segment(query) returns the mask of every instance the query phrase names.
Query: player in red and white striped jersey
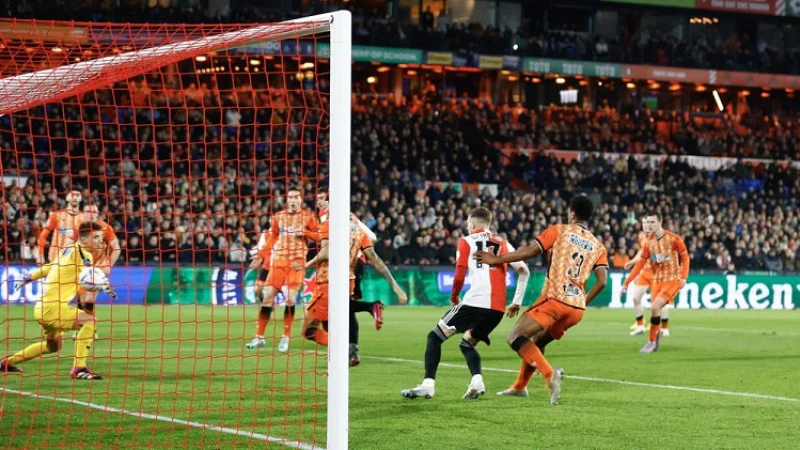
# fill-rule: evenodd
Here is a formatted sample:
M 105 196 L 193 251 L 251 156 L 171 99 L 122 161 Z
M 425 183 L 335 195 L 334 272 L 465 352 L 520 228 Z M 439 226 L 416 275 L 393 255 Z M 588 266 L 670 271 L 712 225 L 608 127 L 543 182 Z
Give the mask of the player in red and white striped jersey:
M 485 386 L 482 378 L 480 356 L 474 346 L 481 341 L 489 345 L 489 335 L 501 321 L 505 312 L 511 318 L 518 314 L 530 274 L 528 267 L 522 261 L 510 264 L 519 274 L 515 295 L 511 306 L 506 310 L 506 289 L 507 264 L 490 265 L 477 262 L 472 256 L 479 251 L 488 251 L 499 256 L 515 250 L 511 244 L 487 230 L 492 220 L 492 213 L 482 206 L 471 210 L 468 220 L 469 235 L 459 240 L 457 254 L 456 271 L 451 294 L 452 309 L 446 313 L 428 335 L 425 356 L 425 377 L 421 385 L 401 392 L 401 396 L 412 399 L 419 397 L 431 398 L 434 394 L 436 373 L 441 357 L 441 344 L 456 333 L 465 333 L 459 345 L 473 377 L 463 398 L 474 399 L 485 393 Z M 470 279 L 470 286 L 460 303 L 458 297 L 468 274 Z

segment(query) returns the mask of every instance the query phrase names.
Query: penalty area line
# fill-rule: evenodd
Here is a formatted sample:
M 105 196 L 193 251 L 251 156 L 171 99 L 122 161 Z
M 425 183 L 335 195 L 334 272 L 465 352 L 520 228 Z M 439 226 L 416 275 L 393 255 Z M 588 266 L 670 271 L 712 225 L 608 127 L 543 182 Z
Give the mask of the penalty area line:
M 102 411 L 140 418 L 144 418 L 159 421 L 182 425 L 189 427 L 249 438 L 272 443 L 279 443 L 287 447 L 302 450 L 324 450 L 324 447 L 320 447 L 297 441 L 286 440 L 282 438 L 246 431 L 234 428 L 211 425 L 203 423 L 185 420 L 172 417 L 122 409 L 112 407 L 83 401 L 75 399 L 58 397 L 17 390 L 4 387 L 0 387 L 3 392 L 27 397 L 54 401 L 79 405 Z
M 564 378 L 583 381 L 616 384 L 630 386 L 655 388 L 718 395 L 780 401 L 795 403 L 800 403 L 800 399 L 794 398 L 761 394 L 754 393 L 740 392 L 672 385 L 666 385 L 622 380 L 580 376 L 565 374 Z M 409 359 L 369 356 L 361 356 L 361 358 L 390 362 L 405 363 L 413 363 L 422 364 L 422 361 Z M 518 370 L 500 368 L 482 367 L 482 370 L 487 371 L 518 374 Z M 439 363 L 440 367 L 464 369 L 464 365 L 448 363 Z

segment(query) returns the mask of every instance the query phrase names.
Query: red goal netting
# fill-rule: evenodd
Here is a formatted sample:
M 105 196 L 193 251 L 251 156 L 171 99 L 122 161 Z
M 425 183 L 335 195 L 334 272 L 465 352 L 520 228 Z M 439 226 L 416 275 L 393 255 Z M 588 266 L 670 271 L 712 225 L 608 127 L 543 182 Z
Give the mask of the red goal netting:
M 2 212 L 0 358 L 23 373 L 0 370 L 0 442 L 13 447 L 42 448 L 213 448 L 258 447 L 320 448 L 325 446 L 327 382 L 325 349 L 300 337 L 301 308 L 314 286 L 313 272 L 306 273 L 296 298 L 285 286 L 275 297 L 261 343 L 247 349 L 257 331 L 260 264 L 251 265 L 259 239 L 277 213 L 287 207 L 287 188 L 300 186 L 303 206 L 314 217 L 316 190 L 326 184 L 329 136 L 329 38 L 319 22 L 254 25 L 153 25 L 0 21 L 0 169 L 3 175 Z M 105 255 L 117 300 L 100 291 L 94 307 L 83 311 L 96 317 L 95 335 L 69 331 L 73 318 L 62 311 L 43 328 L 35 303 L 47 295 L 41 279 L 15 290 L 15 283 L 44 262 L 53 262 L 76 237 L 78 222 L 100 219 L 112 227 Z M 104 378 L 91 381 L 74 376 L 83 344 L 89 351 L 86 367 Z

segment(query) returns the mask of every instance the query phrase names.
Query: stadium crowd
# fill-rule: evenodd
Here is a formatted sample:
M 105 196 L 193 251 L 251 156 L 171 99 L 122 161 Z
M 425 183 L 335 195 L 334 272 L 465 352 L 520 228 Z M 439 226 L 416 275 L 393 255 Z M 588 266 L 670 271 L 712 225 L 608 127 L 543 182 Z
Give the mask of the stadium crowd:
M 686 236 L 696 267 L 726 270 L 800 270 L 797 206 L 800 190 L 799 170 L 778 164 L 755 168 L 742 162 L 714 173 L 695 169 L 672 156 L 665 165 L 651 167 L 624 153 L 769 155 L 797 160 L 797 129 L 756 131 L 738 126 L 681 126 L 683 139 L 709 142 L 708 147 L 681 144 L 676 136 L 663 140 L 646 110 L 620 115 L 603 108 L 596 112 L 555 109 L 540 112 L 467 100 L 433 102 L 414 97 L 396 104 L 392 98 L 355 97 L 353 114 L 353 209 L 379 235 L 378 252 L 393 264 L 451 264 L 468 209 L 479 202 L 496 212 L 497 227 L 516 246 L 527 245 L 546 225 L 564 219 L 565 199 L 576 192 L 587 192 L 601 203 L 593 222 L 619 267 L 634 254 L 638 222 L 645 208 L 656 204 L 666 216 L 666 226 Z M 268 224 L 269 212 L 282 208 L 282 190 L 287 180 L 304 179 L 309 209 L 313 207 L 313 193 L 326 171 L 326 136 L 316 125 L 328 126 L 318 97 L 298 91 L 265 92 L 257 89 L 217 92 L 205 86 L 169 91 L 150 80 L 131 82 L 21 114 L 0 117 L 0 156 L 4 173 L 30 177 L 22 186 L 6 186 L 0 215 L 5 228 L 0 256 L 7 260 L 32 260 L 35 240 L 50 211 L 63 207 L 63 193 L 80 187 L 120 234 L 127 264 L 245 263 L 247 250 Z M 596 156 L 568 163 L 539 151 L 554 148 L 586 149 Z M 476 194 L 459 183 L 496 184 L 496 196 L 486 186 Z M 532 150 L 508 155 L 498 150 L 508 145 Z M 430 186 L 426 181 L 442 182 L 444 187 Z
M 646 64 L 695 68 L 793 74 L 800 74 L 800 53 L 789 34 L 770 41 L 752 36 L 746 32 L 725 32 L 719 29 L 709 33 L 694 33 L 690 39 L 680 39 L 668 33 L 659 33 L 643 25 L 639 30 L 621 26 L 612 35 L 579 31 L 573 24 L 551 24 L 544 28 L 541 23 L 525 21 L 515 30 L 473 23 L 456 23 L 447 11 L 436 16 L 427 9 L 416 23 L 393 20 L 372 9 L 361 9 L 346 2 L 317 4 L 320 13 L 327 9 L 351 8 L 354 13 L 354 43 L 360 45 L 414 48 L 435 51 L 472 52 L 482 54 L 495 54 L 597 61 L 634 64 Z M 63 20 L 108 21 L 135 23 L 233 23 L 274 22 L 293 18 L 287 13 L 272 13 L 257 9 L 242 7 L 211 11 L 191 2 L 150 7 L 145 1 L 122 6 L 109 2 L 58 0 L 30 1 L 1 0 L 0 14 L 7 17 Z

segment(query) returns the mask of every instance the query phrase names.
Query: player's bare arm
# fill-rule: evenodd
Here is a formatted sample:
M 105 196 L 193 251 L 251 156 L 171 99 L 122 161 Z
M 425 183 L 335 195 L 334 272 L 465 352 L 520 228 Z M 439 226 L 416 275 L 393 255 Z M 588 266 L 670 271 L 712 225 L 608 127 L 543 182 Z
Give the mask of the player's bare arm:
M 118 239 L 116 238 L 109 243 L 111 250 L 110 259 L 110 263 L 108 268 L 108 272 L 110 272 L 110 268 L 114 266 L 120 258 L 121 254 L 121 247 Z
M 608 276 L 608 267 L 602 266 L 595 269 L 595 283 L 586 295 L 586 305 L 590 304 L 605 288 L 607 286 Z
M 498 256 L 486 251 L 475 252 L 474 259 L 480 263 L 493 265 L 513 262 L 524 261 L 536 257 L 542 253 L 542 247 L 537 243 L 536 243 L 501 256 Z
M 634 258 L 627 262 L 623 265 L 624 270 L 629 270 L 633 267 L 634 267 L 636 263 L 640 260 L 641 260 L 642 250 L 639 250 L 634 257 Z
M 517 289 L 511 305 L 509 305 L 506 311 L 506 316 L 509 318 L 513 318 L 517 316 L 521 308 L 524 295 L 530 275 L 530 271 L 527 265 L 520 262 L 511 264 L 518 274 Z
M 391 286 L 398 298 L 400 304 L 406 304 L 408 300 L 407 294 L 402 290 L 392 275 L 391 272 L 382 259 L 377 255 L 372 247 L 364 249 L 363 252 L 369 262 L 374 266 L 376 270 Z

